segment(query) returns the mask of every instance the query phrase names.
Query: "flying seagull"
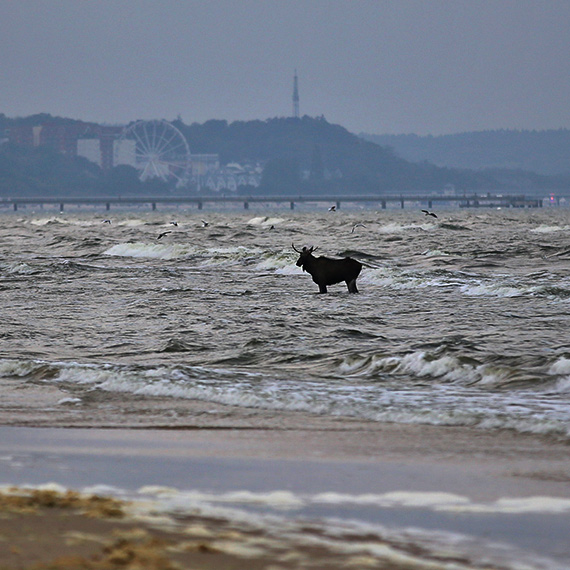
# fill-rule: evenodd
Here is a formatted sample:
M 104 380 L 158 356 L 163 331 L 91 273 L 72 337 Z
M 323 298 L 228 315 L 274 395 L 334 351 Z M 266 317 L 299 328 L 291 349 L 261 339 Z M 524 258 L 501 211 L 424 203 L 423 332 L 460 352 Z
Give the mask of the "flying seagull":
M 111 220 L 110 219 L 106 219 L 101 223 L 106 223 L 111 224 Z
M 331 206 L 328 210 L 329 211 L 335 212 L 336 210 L 336 206 L 335 205 Z
M 166 235 L 172 233 L 172 231 L 166 231 L 162 233 L 157 236 L 157 240 L 159 240 Z
M 434 213 L 427 210 L 420 210 L 425 213 L 426 216 L 431 216 L 435 218 L 439 217 Z
M 204 227 L 208 227 L 209 224 L 210 223 L 204 220 L 200 220 L 202 221 L 202 226 Z
M 351 233 L 355 233 L 354 232 L 357 227 L 366 227 L 365 224 L 361 223 L 355 223 L 352 228 Z
M 176 221 L 171 221 L 170 224 L 174 226 L 178 226 L 178 222 Z

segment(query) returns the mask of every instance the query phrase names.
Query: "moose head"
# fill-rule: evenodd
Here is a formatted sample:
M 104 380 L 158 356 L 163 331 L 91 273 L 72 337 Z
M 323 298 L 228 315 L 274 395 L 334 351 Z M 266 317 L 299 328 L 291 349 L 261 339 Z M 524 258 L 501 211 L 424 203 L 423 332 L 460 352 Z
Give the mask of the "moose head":
M 313 247 L 307 248 L 305 245 L 300 252 L 292 243 L 293 250 L 301 255 L 300 256 L 296 263 L 297 267 L 302 267 L 305 272 L 307 270 L 303 267 L 309 258 L 314 258 L 312 254 L 317 248 Z

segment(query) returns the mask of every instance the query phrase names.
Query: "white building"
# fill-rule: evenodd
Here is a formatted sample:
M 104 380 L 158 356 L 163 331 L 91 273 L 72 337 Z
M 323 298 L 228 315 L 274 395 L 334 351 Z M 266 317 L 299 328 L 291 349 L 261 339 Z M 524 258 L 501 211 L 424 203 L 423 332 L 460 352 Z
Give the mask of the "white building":
M 101 144 L 99 138 L 87 138 L 81 139 L 81 138 L 77 140 L 77 155 L 86 158 L 100 167 L 102 167 L 102 163 Z
M 120 139 L 113 142 L 113 149 L 114 157 L 113 166 L 124 165 L 128 165 L 136 168 L 136 141 L 128 139 Z
M 203 186 L 214 192 L 236 192 L 240 186 L 248 186 L 258 187 L 261 181 L 261 177 L 263 169 L 259 164 L 249 164 L 243 165 L 236 163 L 228 163 L 227 165 L 211 172 L 205 177 Z
M 193 176 L 204 176 L 220 168 L 218 154 L 191 154 L 190 158 Z

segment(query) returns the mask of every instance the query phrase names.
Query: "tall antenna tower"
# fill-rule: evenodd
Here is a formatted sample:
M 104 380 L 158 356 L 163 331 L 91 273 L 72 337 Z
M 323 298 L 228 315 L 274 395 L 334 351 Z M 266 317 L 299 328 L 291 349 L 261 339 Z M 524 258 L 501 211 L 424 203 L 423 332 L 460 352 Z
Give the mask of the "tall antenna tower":
M 295 68 L 294 80 L 293 97 L 292 96 L 293 104 L 293 115 L 295 118 L 299 118 L 299 102 L 298 81 L 297 72 Z

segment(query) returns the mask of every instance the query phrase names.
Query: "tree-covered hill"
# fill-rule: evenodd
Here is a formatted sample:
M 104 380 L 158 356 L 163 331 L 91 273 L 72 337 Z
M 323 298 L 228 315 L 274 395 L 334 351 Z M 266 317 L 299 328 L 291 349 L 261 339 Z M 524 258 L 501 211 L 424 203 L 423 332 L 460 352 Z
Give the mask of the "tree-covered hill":
M 310 192 L 332 191 L 362 193 L 421 191 L 439 191 L 449 184 L 468 190 L 494 188 L 497 183 L 492 176 L 455 169 L 442 168 L 426 163 L 415 164 L 396 156 L 391 149 L 366 140 L 351 133 L 341 126 L 328 123 L 324 118 L 313 118 L 305 116 L 301 118 L 277 118 L 264 121 L 229 122 L 218 120 L 207 121 L 203 124 L 184 125 L 180 122 L 175 123 L 187 138 L 192 152 L 199 153 L 219 152 L 221 162 L 256 160 L 264 161 L 267 167 L 261 191 Z M 301 179 L 303 172 L 309 176 Z
M 9 144 L 5 144 L 0 147 L 0 195 L 7 196 L 18 196 L 59 195 L 74 194 L 79 188 L 83 194 L 95 191 L 102 174 L 98 166 L 81 157 L 70 157 L 57 152 L 49 147 L 19 147 Z

